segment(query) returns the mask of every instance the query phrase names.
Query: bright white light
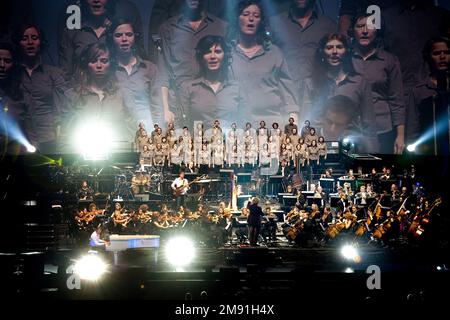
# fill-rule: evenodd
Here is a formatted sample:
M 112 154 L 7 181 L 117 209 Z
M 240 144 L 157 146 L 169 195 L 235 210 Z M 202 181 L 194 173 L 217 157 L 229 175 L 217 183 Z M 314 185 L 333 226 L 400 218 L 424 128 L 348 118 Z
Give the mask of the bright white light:
M 27 146 L 27 151 L 30 153 L 35 153 L 36 151 L 36 147 L 32 145 L 28 145 L 30 146 Z
M 166 246 L 165 251 L 168 262 L 177 268 L 181 268 L 191 263 L 195 256 L 195 250 L 193 242 L 189 239 L 185 237 L 178 237 L 170 240 L 169 241 Z
M 411 144 L 407 146 L 407 151 L 412 152 L 414 152 L 416 150 L 417 144 Z
M 101 258 L 94 254 L 90 254 L 83 257 L 77 261 L 74 268 L 74 272 L 79 275 L 80 278 L 84 280 L 96 281 L 105 273 L 107 269 L 107 265 L 103 262 Z
M 113 133 L 108 126 L 97 121 L 87 122 L 80 126 L 76 131 L 74 136 L 76 149 L 79 153 L 83 155 L 86 160 L 104 160 L 112 148 L 114 139 L 113 137 Z
M 348 267 L 349 268 L 347 268 L 343 271 L 346 273 L 354 273 L 354 270 L 353 269 Z
M 350 143 L 350 139 L 347 137 L 342 140 L 344 144 L 349 144 Z
M 358 252 L 357 251 L 355 247 L 351 245 L 346 245 L 341 249 L 341 253 L 345 259 L 357 261 L 359 258 Z

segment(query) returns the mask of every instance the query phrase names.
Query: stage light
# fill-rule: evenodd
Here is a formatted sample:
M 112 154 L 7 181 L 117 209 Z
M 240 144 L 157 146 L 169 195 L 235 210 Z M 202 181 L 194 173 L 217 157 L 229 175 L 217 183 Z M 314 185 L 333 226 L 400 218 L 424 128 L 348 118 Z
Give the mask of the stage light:
M 357 263 L 358 263 L 362 260 L 361 259 L 355 246 L 351 245 L 346 245 L 342 247 L 341 252 L 342 256 L 346 259 L 348 260 L 352 260 Z
M 349 137 L 345 137 L 342 141 L 343 144 L 346 145 L 350 144 L 351 141 Z
M 106 160 L 110 151 L 111 151 L 113 143 L 113 133 L 108 126 L 97 121 L 88 121 L 82 125 L 75 131 L 74 142 L 78 153 L 82 154 L 85 160 Z
M 415 144 L 411 144 L 407 146 L 407 151 L 410 152 L 415 152 L 417 145 L 418 144 L 413 143 Z
M 36 151 L 36 147 L 32 145 L 28 145 L 30 146 L 27 146 L 27 151 L 30 153 L 35 153 Z
M 354 270 L 351 268 L 349 267 L 345 269 L 344 272 L 347 273 L 354 273 Z
M 190 264 L 195 257 L 195 248 L 193 242 L 189 238 L 183 237 L 178 237 L 169 240 L 167 244 L 165 249 L 166 257 L 169 263 L 175 267 L 179 269 Z
M 95 281 L 99 280 L 102 275 L 107 271 L 107 266 L 105 262 L 98 256 L 94 254 L 88 254 L 80 259 L 75 263 L 74 272 L 83 280 Z
M 27 152 L 32 153 L 36 152 L 36 148 L 30 143 L 22 130 L 14 118 L 9 115 L 9 108 L 5 106 L 3 109 L 4 113 L 0 113 L 0 122 L 5 132 L 1 133 L 10 139 L 16 141 L 26 148 Z M 0 106 L 1 104 L 1 98 L 0 100 Z

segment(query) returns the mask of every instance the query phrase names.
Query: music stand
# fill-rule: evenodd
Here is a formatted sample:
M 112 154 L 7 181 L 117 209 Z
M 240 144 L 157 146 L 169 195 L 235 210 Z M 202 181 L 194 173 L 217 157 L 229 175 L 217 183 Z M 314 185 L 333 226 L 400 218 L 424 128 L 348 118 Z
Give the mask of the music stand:
M 301 194 L 305 197 L 314 196 L 314 191 L 302 191 Z
M 251 183 L 251 173 L 238 173 L 237 176 L 237 183 L 240 184 Z
M 312 196 L 308 196 L 307 199 L 307 203 L 309 207 L 313 205 L 311 204 L 315 204 L 314 203 L 318 205 L 319 208 L 320 206 L 321 208 L 323 199 L 321 198 L 316 198 Z
M 324 189 L 329 190 L 335 190 L 335 181 L 334 179 L 326 178 L 321 178 L 319 181 L 320 186 Z
M 281 210 L 274 210 L 271 212 L 277 216 L 278 223 L 279 222 L 284 222 L 285 214 L 285 212 Z
M 278 193 L 278 199 L 279 203 L 283 203 L 283 197 L 286 196 L 291 196 L 294 194 L 290 193 Z
M 251 195 L 241 195 L 237 197 L 237 207 L 240 208 L 246 207 L 246 205 L 245 205 L 249 200 L 251 197 Z
M 297 196 L 291 195 L 285 196 L 287 195 L 283 196 L 283 205 L 287 207 L 292 207 L 296 205 L 297 201 Z
M 352 190 L 355 191 L 356 189 L 356 179 L 344 179 L 340 178 L 339 180 L 341 188 L 342 187 L 344 187 L 344 183 L 349 183 Z
M 284 176 L 277 175 L 275 176 L 269 176 L 269 180 L 268 182 L 271 186 L 271 191 L 272 191 L 271 195 L 273 196 L 274 194 L 274 185 L 282 185 L 283 177 Z
M 336 208 L 338 203 L 340 199 L 340 197 L 335 195 L 330 195 L 330 206 L 334 208 Z
M 208 165 L 200 165 L 198 172 L 200 175 L 207 174 L 209 173 L 209 169 Z

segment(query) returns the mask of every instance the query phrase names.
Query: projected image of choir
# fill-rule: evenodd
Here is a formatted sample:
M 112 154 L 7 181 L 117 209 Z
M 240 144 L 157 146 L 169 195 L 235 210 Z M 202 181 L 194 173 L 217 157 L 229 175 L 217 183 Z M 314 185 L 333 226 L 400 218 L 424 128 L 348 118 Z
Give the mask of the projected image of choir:
M 222 166 L 222 146 L 224 160 L 239 166 L 253 161 L 256 152 L 273 161 L 277 157 L 300 164 L 315 163 L 326 156 L 323 142 L 336 141 L 350 137 L 357 153 L 401 154 L 407 152 L 438 154 L 445 152 L 448 111 L 444 107 L 449 83 L 449 12 L 429 1 L 405 0 L 391 2 L 379 1 L 382 18 L 374 29 L 365 9 L 367 2 L 341 1 L 338 17 L 327 17 L 327 9 L 314 0 L 300 1 L 291 0 L 197 1 L 180 0 L 155 2 L 148 22 L 142 20 L 142 0 L 68 0 L 58 3 L 57 16 L 45 22 L 38 1 L 26 7 L 22 1 L 7 1 L 0 22 L 0 95 L 4 121 L 10 124 L 2 126 L 2 147 L 10 153 L 22 153 L 34 145 L 43 154 L 78 153 L 80 148 L 92 144 L 85 141 L 101 132 L 110 142 L 112 153 L 142 151 L 144 140 L 152 139 L 145 152 L 158 152 L 157 163 L 193 162 L 197 165 L 204 144 L 211 153 L 211 159 L 202 158 L 202 163 L 210 162 L 212 167 Z M 233 147 L 227 138 L 221 142 L 211 140 L 210 133 L 199 134 L 195 122 L 209 126 L 216 118 L 227 131 L 234 122 L 241 132 Z M 81 10 L 81 28 L 68 29 L 66 9 L 68 5 L 79 5 Z M 148 135 L 133 132 L 140 123 Z M 188 127 L 190 139 L 177 133 Z M 165 143 L 155 125 L 164 128 Z M 144 30 L 148 30 L 148 45 L 146 49 Z M 433 121 L 433 114 L 443 121 Z M 310 125 L 316 132 L 311 134 Z

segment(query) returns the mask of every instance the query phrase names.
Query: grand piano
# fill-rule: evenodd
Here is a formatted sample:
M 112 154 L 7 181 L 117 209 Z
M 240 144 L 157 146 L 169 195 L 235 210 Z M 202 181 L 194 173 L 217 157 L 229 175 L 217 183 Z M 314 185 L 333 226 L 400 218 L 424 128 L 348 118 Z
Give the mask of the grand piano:
M 106 247 L 106 251 L 114 252 L 114 265 L 118 265 L 118 258 L 119 252 L 124 251 L 128 249 L 145 248 L 152 249 L 155 251 L 155 261 L 157 261 L 158 250 L 160 245 L 160 236 L 156 235 L 120 235 L 114 234 L 110 236 L 110 243 Z

